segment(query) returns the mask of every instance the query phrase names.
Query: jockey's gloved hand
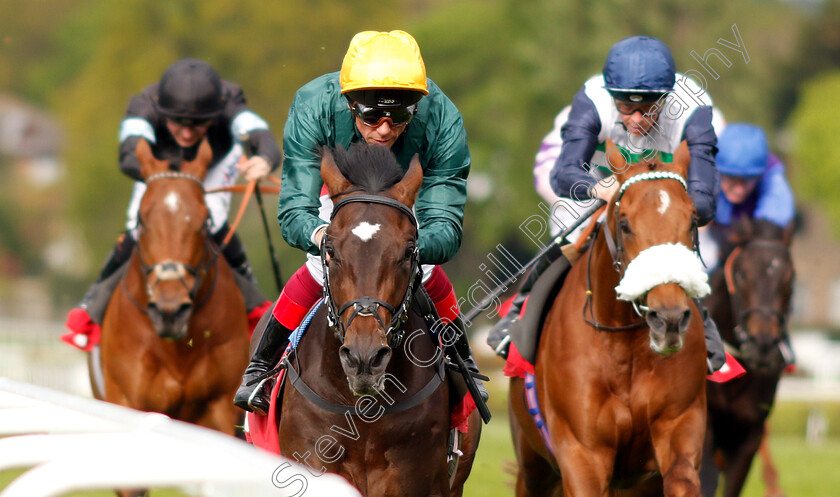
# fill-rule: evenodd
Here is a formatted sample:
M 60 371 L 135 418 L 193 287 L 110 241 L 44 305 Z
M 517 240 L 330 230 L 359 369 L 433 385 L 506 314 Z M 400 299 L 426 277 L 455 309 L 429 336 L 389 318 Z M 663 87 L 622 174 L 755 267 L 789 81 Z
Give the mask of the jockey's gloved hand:
M 255 156 L 248 158 L 243 156 L 237 164 L 237 168 L 246 181 L 249 182 L 261 179 L 268 175 L 271 170 L 270 165 L 266 159 L 260 156 Z

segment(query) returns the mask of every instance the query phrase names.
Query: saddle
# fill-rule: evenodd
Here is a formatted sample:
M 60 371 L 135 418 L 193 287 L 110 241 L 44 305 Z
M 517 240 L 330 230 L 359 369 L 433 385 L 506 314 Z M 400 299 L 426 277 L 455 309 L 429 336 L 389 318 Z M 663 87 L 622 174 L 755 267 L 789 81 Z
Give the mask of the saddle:
M 540 275 L 527 299 L 523 309 L 521 319 L 512 326 L 510 333 L 512 342 L 511 349 L 504 371 L 506 376 L 517 377 L 524 377 L 525 373 L 534 373 L 534 365 L 539 344 L 543 325 L 549 310 L 560 290 L 571 267 L 570 261 L 564 256 L 555 261 Z

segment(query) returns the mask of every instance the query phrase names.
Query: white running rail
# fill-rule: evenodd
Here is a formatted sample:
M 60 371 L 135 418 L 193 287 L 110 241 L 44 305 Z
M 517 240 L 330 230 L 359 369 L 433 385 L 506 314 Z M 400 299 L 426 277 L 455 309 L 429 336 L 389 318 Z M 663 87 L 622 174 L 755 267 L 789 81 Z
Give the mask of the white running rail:
M 235 438 L 204 428 L 173 420 L 161 414 L 142 412 L 95 400 L 75 396 L 0 377 L 0 471 L 18 468 L 30 468 L 0 491 L 0 497 L 46 497 L 59 496 L 72 491 L 123 488 L 175 488 L 186 494 L 207 497 L 246 497 L 360 496 L 357 490 L 339 476 L 327 474 L 315 477 L 303 466 L 293 461 L 261 451 Z

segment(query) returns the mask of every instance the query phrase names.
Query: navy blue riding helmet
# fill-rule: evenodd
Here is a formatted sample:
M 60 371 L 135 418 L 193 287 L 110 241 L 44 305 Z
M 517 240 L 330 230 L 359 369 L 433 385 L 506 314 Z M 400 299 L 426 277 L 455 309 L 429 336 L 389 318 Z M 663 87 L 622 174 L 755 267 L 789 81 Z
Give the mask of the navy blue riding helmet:
M 642 103 L 656 101 L 665 93 L 673 91 L 675 80 L 675 64 L 671 53 L 667 46 L 656 38 L 635 36 L 621 40 L 610 49 L 603 68 L 605 87 L 615 99 L 636 103 Z

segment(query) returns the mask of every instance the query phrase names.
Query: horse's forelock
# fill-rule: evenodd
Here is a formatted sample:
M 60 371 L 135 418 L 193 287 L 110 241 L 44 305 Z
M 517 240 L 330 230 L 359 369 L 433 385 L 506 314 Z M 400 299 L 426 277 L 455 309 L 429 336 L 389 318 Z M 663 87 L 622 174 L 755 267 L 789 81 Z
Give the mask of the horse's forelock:
M 348 149 L 338 146 L 333 151 L 336 165 L 349 182 L 366 192 L 372 194 L 382 193 L 400 181 L 405 174 L 390 149 L 386 147 L 364 143 L 354 143 Z
M 760 219 L 751 219 L 747 217 L 741 217 L 732 225 L 732 229 L 729 240 L 737 245 L 742 245 L 754 240 L 779 241 L 785 240 L 786 236 L 785 229 L 768 220 Z

